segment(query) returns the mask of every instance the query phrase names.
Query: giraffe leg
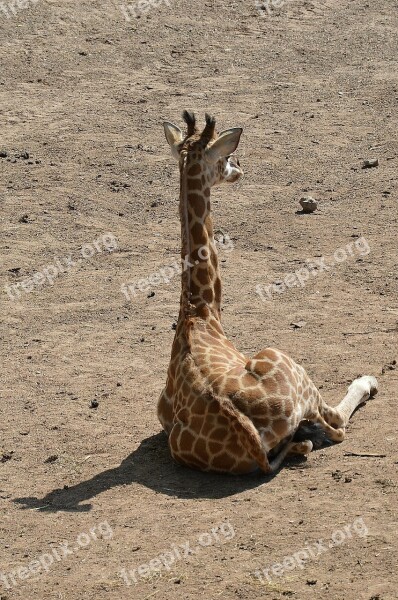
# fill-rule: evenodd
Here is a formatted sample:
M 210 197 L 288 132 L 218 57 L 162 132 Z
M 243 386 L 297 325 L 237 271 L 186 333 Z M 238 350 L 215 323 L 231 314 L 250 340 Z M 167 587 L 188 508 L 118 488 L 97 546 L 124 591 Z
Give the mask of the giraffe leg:
M 346 395 L 336 408 L 342 419 L 342 424 L 344 428 L 347 424 L 352 414 L 358 406 L 372 397 L 377 394 L 378 388 L 378 383 L 375 377 L 369 376 L 364 376 L 354 380 L 352 384 L 349 387 Z
M 339 442 L 343 441 L 345 434 L 345 429 L 351 416 L 358 406 L 376 394 L 378 389 L 378 384 L 375 377 L 368 376 L 364 376 L 355 380 L 349 387 L 346 395 L 336 408 L 331 407 L 325 404 L 319 408 L 319 412 L 314 420 L 319 423 L 327 435 L 332 441 Z
M 345 437 L 345 427 L 336 427 L 329 425 L 327 421 L 320 415 L 317 416 L 317 421 L 325 432 L 329 439 L 335 442 L 342 442 Z M 336 422 L 336 420 L 333 421 Z
M 306 454 L 310 452 L 312 448 L 312 443 L 308 441 L 302 442 L 292 442 L 293 436 L 295 434 L 291 434 L 274 447 L 273 451 L 278 453 L 271 457 L 273 458 L 268 458 L 267 470 L 263 466 L 263 471 L 267 474 L 271 474 L 278 470 L 285 458 L 292 453 L 295 454 Z
M 310 453 L 313 448 L 313 444 L 311 440 L 306 438 L 303 438 L 299 440 L 296 439 L 296 433 L 288 436 L 289 444 L 289 448 L 288 455 L 306 455 Z M 271 461 L 275 458 L 279 456 L 279 453 L 285 449 L 286 443 L 286 439 L 284 439 L 271 449 L 270 453 L 268 457 Z
M 298 442 L 287 441 L 283 448 L 279 452 L 278 454 L 271 459 L 268 463 L 267 469 L 261 467 L 265 474 L 270 475 L 278 470 L 281 465 L 286 457 L 292 454 L 306 455 L 310 453 L 312 449 L 312 442 L 309 440 L 305 440 L 307 441 L 296 443 Z M 287 439 L 291 441 L 291 436 Z

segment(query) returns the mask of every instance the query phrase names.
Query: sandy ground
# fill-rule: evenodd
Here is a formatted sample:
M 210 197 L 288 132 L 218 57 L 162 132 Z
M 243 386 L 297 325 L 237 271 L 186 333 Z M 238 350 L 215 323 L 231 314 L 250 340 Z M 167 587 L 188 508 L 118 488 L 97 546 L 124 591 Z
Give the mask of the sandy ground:
M 397 587 L 397 353 L 398 306 L 397 241 L 397 106 L 398 94 L 397 1 L 389 0 L 290 1 L 270 3 L 261 15 L 252 2 L 169 0 L 128 21 L 115 1 L 27 0 L 25 8 L 6 9 L 0 9 L 1 48 L 0 95 L 1 321 L 0 598 L 85 600 L 229 598 L 397 600 Z M 178 173 L 160 126 L 163 118 L 179 123 L 183 108 L 216 114 L 219 128 L 244 127 L 239 157 L 246 176 L 238 185 L 218 189 L 213 194 L 214 221 L 231 239 L 234 247 L 221 251 L 224 292 L 223 327 L 239 348 L 249 354 L 273 344 L 303 364 L 331 404 L 336 404 L 358 373 L 378 376 L 380 393 L 354 415 L 345 442 L 312 453 L 305 462 L 288 462 L 275 477 L 223 477 L 189 471 L 172 463 L 154 408 L 164 383 L 179 301 L 179 277 L 127 299 L 121 291 L 122 284 L 144 278 L 173 263 L 179 254 Z M 329 268 L 312 273 L 304 284 L 260 297 L 257 293 L 316 259 L 324 259 Z M 299 197 L 310 194 L 319 201 L 319 211 L 309 216 L 297 215 Z M 378 168 L 361 169 L 362 160 L 378 158 Z

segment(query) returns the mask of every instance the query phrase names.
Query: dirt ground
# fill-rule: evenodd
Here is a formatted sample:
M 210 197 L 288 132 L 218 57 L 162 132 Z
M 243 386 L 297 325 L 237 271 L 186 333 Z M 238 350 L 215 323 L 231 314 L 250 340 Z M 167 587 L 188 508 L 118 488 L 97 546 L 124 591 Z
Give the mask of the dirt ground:
M 137 18 L 110 1 L 31 0 L 23 7 L 0 7 L 1 51 L 0 219 L 1 223 L 0 585 L 0 600 L 88 600 L 228 598 L 397 600 L 398 596 L 397 435 L 398 330 L 397 211 L 398 118 L 397 1 L 346 0 L 269 2 L 262 12 L 251 2 L 164 0 Z M 178 170 L 163 136 L 162 119 L 180 123 L 184 108 L 215 114 L 219 128 L 244 127 L 239 156 L 246 177 L 237 185 L 220 187 L 213 194 L 214 223 L 231 237 L 233 247 L 220 250 L 224 296 L 223 323 L 228 335 L 248 356 L 271 344 L 302 363 L 329 402 L 336 405 L 358 373 L 378 376 L 380 393 L 353 416 L 345 442 L 313 452 L 306 461 L 288 461 L 274 478 L 217 476 L 189 471 L 172 462 L 154 409 L 164 383 L 179 304 L 179 276 L 127 299 L 120 286 L 146 278 L 174 262 L 179 255 Z M 316 257 L 329 267 L 310 274 L 302 286 L 284 287 L 279 283 Z M 320 208 L 312 215 L 297 214 L 302 195 L 315 196 Z M 362 170 L 362 161 L 378 158 L 380 166 Z M 270 298 L 263 290 L 277 281 Z

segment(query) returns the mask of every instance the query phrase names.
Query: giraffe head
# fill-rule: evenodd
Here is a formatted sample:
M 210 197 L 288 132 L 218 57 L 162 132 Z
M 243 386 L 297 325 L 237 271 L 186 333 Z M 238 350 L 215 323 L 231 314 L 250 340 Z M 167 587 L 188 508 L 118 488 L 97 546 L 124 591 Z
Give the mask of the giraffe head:
M 242 128 L 232 128 L 224 131 L 217 135 L 215 131 L 215 119 L 206 114 L 206 125 L 201 133 L 197 128 L 195 114 L 184 110 L 183 117 L 187 127 L 187 132 L 185 136 L 179 127 L 169 122 L 164 122 L 164 131 L 174 157 L 179 161 L 181 171 L 185 162 L 192 168 L 197 164 L 197 173 L 205 176 L 209 187 L 225 182 L 234 183 L 243 175 L 238 159 L 233 155 L 239 143 Z

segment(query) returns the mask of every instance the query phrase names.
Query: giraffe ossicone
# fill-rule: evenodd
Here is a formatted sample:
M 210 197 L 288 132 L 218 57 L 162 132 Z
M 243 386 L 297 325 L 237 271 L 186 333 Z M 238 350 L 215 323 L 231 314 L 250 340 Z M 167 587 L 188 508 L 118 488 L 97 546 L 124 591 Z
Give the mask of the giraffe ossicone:
M 189 267 L 182 269 L 180 309 L 165 386 L 158 401 L 158 417 L 167 435 L 171 454 L 179 463 L 195 469 L 243 474 L 259 469 L 267 473 L 275 472 L 288 454 L 308 454 L 313 448 L 312 440 L 293 441 L 299 426 L 309 422 L 317 424 L 331 441 L 340 442 L 344 439 L 346 424 L 357 406 L 376 394 L 378 385 L 374 377 L 366 376 L 358 378 L 350 385 L 346 396 L 335 408 L 326 404 L 304 369 L 283 352 L 273 348 L 264 349 L 251 358 L 242 354 L 226 336 L 221 323 L 221 282 L 210 207 L 210 189 L 223 182 L 234 183 L 244 174 L 234 153 L 240 141 L 242 128 L 231 128 L 216 135 L 214 118 L 207 115 L 204 130 L 199 130 L 194 113 L 184 111 L 183 116 L 187 128 L 186 133 L 170 122 L 164 122 L 164 131 L 173 156 L 179 161 L 180 183 L 181 256 Z

